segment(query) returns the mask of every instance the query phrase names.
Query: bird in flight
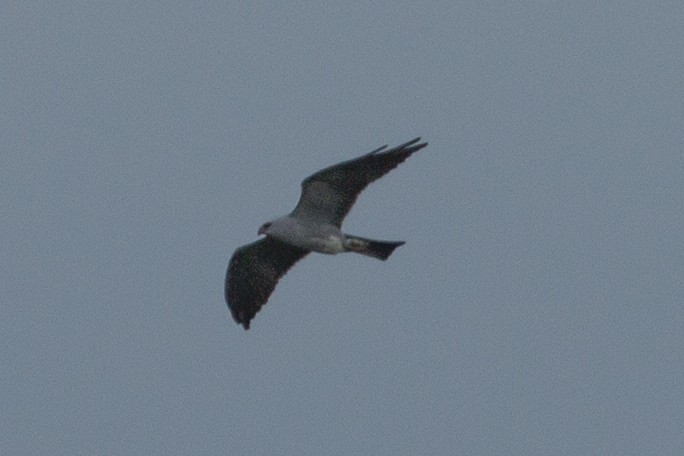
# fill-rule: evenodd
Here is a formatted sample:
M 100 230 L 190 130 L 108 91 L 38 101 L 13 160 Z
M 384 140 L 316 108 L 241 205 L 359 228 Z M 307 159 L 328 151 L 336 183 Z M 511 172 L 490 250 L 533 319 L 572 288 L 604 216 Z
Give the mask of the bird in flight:
M 427 145 L 418 137 L 406 143 L 390 149 L 384 146 L 358 158 L 342 162 L 319 171 L 304 180 L 298 204 L 290 214 L 265 223 L 258 230 L 259 235 L 266 235 L 262 239 L 238 248 L 230 259 L 225 282 L 225 298 L 232 315 L 236 322 L 249 329 L 251 320 L 267 301 L 280 278 L 298 261 L 312 251 L 327 254 L 354 252 L 385 261 L 404 241 L 382 241 L 369 239 L 343 233 L 341 227 L 343 220 L 364 188 L 396 167 L 410 156 Z

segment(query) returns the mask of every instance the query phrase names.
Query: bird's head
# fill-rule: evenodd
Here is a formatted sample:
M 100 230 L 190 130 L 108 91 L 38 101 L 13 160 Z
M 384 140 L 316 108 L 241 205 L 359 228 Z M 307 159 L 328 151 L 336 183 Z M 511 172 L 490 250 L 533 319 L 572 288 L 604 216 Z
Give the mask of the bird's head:
M 271 226 L 271 222 L 266 222 L 259 228 L 258 233 L 259 235 L 266 234 L 267 231 L 270 227 Z

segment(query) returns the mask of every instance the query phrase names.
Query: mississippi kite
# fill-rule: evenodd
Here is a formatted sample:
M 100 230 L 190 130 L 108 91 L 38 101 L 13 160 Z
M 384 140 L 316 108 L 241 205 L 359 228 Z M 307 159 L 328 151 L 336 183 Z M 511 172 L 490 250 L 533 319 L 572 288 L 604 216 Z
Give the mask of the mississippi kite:
M 369 184 L 391 171 L 415 152 L 425 147 L 428 143 L 419 143 L 420 137 L 406 143 L 388 150 L 383 146 L 363 156 L 331 166 L 315 173 L 303 181 L 301 194 L 298 204 L 290 214 L 263 224 L 258 231 L 259 235 L 264 234 L 265 238 L 237 249 L 230 260 L 225 281 L 225 298 L 235 321 L 249 330 L 250 322 L 268 299 L 280 278 L 298 261 L 312 251 L 328 254 L 354 252 L 385 261 L 403 241 L 379 241 L 346 234 L 341 231 L 341 224 L 362 190 Z

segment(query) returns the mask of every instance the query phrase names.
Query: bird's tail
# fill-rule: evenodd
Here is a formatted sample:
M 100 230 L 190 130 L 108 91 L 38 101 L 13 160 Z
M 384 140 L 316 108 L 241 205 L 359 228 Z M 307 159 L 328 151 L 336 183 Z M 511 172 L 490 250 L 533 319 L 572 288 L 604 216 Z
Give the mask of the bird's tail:
M 346 250 L 382 260 L 386 260 L 393 252 L 398 247 L 406 243 L 403 241 L 381 241 L 368 239 L 349 235 L 345 235 L 344 245 Z

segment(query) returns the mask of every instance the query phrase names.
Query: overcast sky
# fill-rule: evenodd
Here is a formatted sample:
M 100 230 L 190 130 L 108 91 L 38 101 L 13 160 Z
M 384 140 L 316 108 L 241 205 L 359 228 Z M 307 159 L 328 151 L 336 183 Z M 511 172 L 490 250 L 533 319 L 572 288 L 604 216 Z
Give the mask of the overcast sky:
M 681 1 L 559 2 L 376 2 L 102 2 L 68 1 L 5 2 L 0 15 L 0 344 L 0 454 L 102 455 L 127 454 L 386 455 L 682 455 L 684 448 L 684 5 Z M 430 145 L 364 192 L 344 224 L 345 231 L 366 237 L 407 241 L 386 263 L 356 255 L 310 255 L 288 273 L 246 332 L 233 321 L 223 299 L 224 272 L 233 249 L 256 239 L 259 225 L 294 208 L 302 179 L 321 168 L 387 144 L 395 145 L 421 135 Z

